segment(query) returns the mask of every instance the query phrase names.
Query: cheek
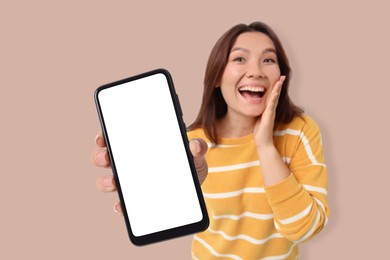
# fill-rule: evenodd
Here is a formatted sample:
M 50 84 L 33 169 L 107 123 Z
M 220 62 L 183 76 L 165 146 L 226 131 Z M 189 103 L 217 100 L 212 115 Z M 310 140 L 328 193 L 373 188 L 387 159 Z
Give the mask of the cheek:
M 222 96 L 226 103 L 230 103 L 230 99 L 231 101 L 234 95 L 233 90 L 233 89 L 226 84 L 222 84 L 224 85 L 220 85 L 222 86 L 220 87 Z
M 234 84 L 231 80 L 227 79 L 225 79 L 220 86 L 221 93 L 224 100 L 227 104 L 229 106 L 231 106 L 236 98 L 236 94 Z
M 278 80 L 279 80 L 281 75 L 280 70 L 278 66 L 276 66 L 268 68 L 268 77 L 270 81 L 272 87 Z
M 230 81 L 229 76 L 230 75 L 228 71 L 227 72 L 226 68 L 222 76 L 219 84 L 221 87 L 227 84 L 229 84 Z
M 230 67 L 229 63 L 225 68 L 224 72 L 221 79 L 222 82 L 233 83 L 237 81 L 243 73 L 242 70 L 244 69 L 241 67 L 239 67 L 231 65 Z

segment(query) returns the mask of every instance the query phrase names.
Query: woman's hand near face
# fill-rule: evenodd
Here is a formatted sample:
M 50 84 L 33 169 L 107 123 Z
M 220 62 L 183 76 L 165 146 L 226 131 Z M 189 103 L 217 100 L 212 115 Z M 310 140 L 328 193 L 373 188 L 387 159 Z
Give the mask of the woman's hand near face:
M 208 168 L 207 163 L 205 159 L 205 155 L 208 149 L 207 143 L 202 139 L 198 138 L 196 139 L 192 139 L 189 143 L 191 152 L 193 156 L 195 165 L 197 171 L 200 184 L 202 184 L 207 176 L 208 172 Z M 99 167 L 107 168 L 111 168 L 110 160 L 109 159 L 105 142 L 101 130 L 96 137 L 95 142 L 97 146 L 93 151 L 91 155 L 91 160 L 93 164 Z M 103 192 L 112 192 L 116 191 L 116 186 L 115 181 L 112 175 L 106 175 L 98 178 L 96 184 L 98 189 Z M 121 215 L 122 213 L 121 207 L 118 201 L 114 206 L 114 211 Z
M 260 149 L 274 146 L 273 139 L 273 132 L 274 124 L 276 113 L 276 109 L 278 102 L 279 97 L 283 83 L 285 79 L 285 76 L 281 76 L 280 78 L 274 85 L 271 89 L 266 102 L 266 107 L 263 113 L 256 123 L 254 130 L 254 136 L 256 143 L 257 148 Z
M 276 148 L 273 141 L 273 130 L 279 96 L 285 77 L 282 75 L 272 88 L 267 100 L 266 108 L 261 117 L 256 123 L 254 130 L 254 135 L 260 162 L 261 170 L 265 186 L 271 186 L 281 182 L 290 175 L 290 171 L 284 162 Z

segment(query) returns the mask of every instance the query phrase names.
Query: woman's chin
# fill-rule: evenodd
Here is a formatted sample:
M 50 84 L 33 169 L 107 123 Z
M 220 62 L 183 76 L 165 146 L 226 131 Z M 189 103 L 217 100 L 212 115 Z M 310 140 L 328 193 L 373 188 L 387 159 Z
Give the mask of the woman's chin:
M 263 114 L 264 110 L 265 109 L 252 109 L 254 110 L 249 110 L 244 112 L 244 115 L 250 117 L 256 118 L 261 116 Z

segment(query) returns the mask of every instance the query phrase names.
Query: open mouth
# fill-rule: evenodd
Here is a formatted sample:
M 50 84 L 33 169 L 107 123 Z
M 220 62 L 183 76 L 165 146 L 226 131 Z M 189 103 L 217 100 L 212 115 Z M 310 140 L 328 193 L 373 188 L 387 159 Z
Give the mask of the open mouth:
M 257 98 L 262 98 L 265 94 L 266 90 L 264 87 L 254 86 L 242 86 L 244 87 L 240 87 L 239 90 L 240 94 L 246 98 L 252 98 L 250 99 Z

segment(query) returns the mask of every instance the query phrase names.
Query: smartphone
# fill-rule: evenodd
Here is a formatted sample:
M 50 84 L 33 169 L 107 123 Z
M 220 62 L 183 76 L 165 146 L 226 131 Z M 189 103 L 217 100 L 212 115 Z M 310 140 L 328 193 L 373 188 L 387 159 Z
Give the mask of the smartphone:
M 115 180 L 129 237 L 132 243 L 139 246 L 157 242 L 203 231 L 209 226 L 209 219 L 193 159 L 189 146 L 183 115 L 170 73 L 164 69 L 158 69 L 104 85 L 95 90 L 95 101 Z

